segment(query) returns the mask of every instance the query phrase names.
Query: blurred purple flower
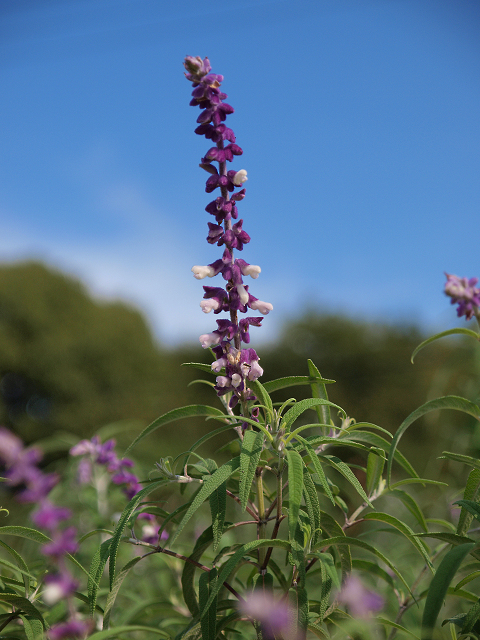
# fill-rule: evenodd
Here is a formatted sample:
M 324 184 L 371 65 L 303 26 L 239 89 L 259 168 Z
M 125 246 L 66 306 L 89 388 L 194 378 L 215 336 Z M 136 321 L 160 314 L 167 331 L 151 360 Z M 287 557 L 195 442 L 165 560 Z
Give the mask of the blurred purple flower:
M 281 636 L 287 640 L 295 640 L 299 635 L 294 623 L 295 617 L 294 612 L 287 601 L 283 599 L 277 599 L 271 594 L 260 591 L 255 591 L 247 596 L 244 601 L 239 603 L 239 611 L 243 614 L 259 622 L 262 626 L 263 637 L 268 640 Z
M 42 546 L 42 552 L 44 555 L 51 556 L 58 559 L 67 554 L 72 554 L 76 552 L 78 548 L 78 544 L 76 541 L 76 535 L 77 533 L 75 527 L 69 527 L 62 531 L 57 531 L 52 538 L 52 541 Z
M 55 530 L 61 522 L 67 520 L 71 517 L 72 513 L 69 508 L 56 506 L 48 500 L 45 500 L 41 502 L 40 506 L 31 516 L 32 521 L 38 526 L 51 531 Z
M 57 624 L 51 627 L 47 633 L 49 640 L 80 639 L 86 637 L 92 626 L 92 621 L 84 621 L 76 619 L 72 619 L 66 622 Z
M 338 601 L 348 607 L 349 612 L 353 618 L 360 619 L 365 619 L 383 608 L 384 600 L 380 595 L 367 589 L 358 577 L 350 575 L 345 582 L 338 596 Z
M 460 278 L 455 275 L 445 273 L 447 280 L 444 291 L 451 299 L 451 304 L 458 304 L 457 313 L 458 318 L 464 315 L 468 321 L 475 315 L 480 320 L 480 289 L 475 286 L 478 282 L 478 278 Z
M 78 582 L 67 572 L 66 571 L 53 575 L 46 575 L 45 582 L 46 587 L 42 594 L 44 602 L 48 605 L 52 605 L 59 601 L 72 595 L 78 589 Z

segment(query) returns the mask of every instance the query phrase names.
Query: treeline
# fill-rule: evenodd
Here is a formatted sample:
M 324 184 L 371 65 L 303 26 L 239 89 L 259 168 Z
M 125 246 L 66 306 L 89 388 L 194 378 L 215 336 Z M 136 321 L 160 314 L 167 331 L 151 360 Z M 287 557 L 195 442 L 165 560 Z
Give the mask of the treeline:
M 171 350 L 165 348 L 154 339 L 142 314 L 126 304 L 100 302 L 92 298 L 80 282 L 36 262 L 0 266 L 0 421 L 30 443 L 60 433 L 67 447 L 69 435 L 89 437 L 103 427 L 105 434 L 119 430 L 118 440 L 126 444 L 147 424 L 166 411 L 187 404 L 219 404 L 214 392 L 204 384 L 189 384 L 197 378 L 213 381 L 208 375 L 180 365 L 184 362 L 211 362 L 210 355 L 196 344 Z M 307 373 L 307 358 L 312 358 L 324 377 L 337 381 L 328 387 L 331 400 L 344 408 L 350 417 L 377 424 L 391 431 L 396 430 L 406 416 L 426 400 L 446 394 L 464 395 L 473 400 L 478 399 L 478 389 L 473 381 L 476 364 L 469 344 L 440 341 L 419 354 L 413 366 L 410 361 L 412 351 L 426 337 L 415 327 L 373 324 L 340 316 L 327 316 L 310 313 L 285 325 L 278 342 L 259 350 L 265 374 L 263 380 Z M 450 413 L 418 423 L 407 432 L 404 444 L 411 449 L 417 466 L 425 466 L 427 449 L 437 455 L 454 437 L 457 451 L 462 448 L 459 438 L 465 439 L 464 449 L 472 444 L 473 423 Z M 138 453 L 152 458 L 182 452 L 215 424 L 186 419 L 161 429 L 139 447 Z M 288 399 L 279 392 L 278 401 Z M 109 430 L 104 425 L 117 424 Z

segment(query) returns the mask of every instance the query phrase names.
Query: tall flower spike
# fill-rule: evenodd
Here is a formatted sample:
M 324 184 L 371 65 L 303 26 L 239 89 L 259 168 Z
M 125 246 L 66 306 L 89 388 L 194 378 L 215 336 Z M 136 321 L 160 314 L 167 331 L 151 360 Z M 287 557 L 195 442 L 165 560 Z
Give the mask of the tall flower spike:
M 254 349 L 241 347 L 250 342 L 249 326 L 261 326 L 262 317 L 248 317 L 239 321 L 237 313 L 246 313 L 248 309 L 267 315 L 273 308 L 270 303 L 259 300 L 251 294 L 243 281 L 244 275 L 257 279 L 261 270 L 259 266 L 251 265 L 242 259 L 235 258 L 234 251 L 242 251 L 251 238 L 243 228 L 243 220 L 232 223 L 238 216 L 237 204 L 244 199 L 246 190 L 242 187 L 248 179 L 246 169 L 227 170 L 227 163 L 244 153 L 237 143 L 234 132 L 224 124 L 225 118 L 235 110 L 224 101 L 228 96 L 220 90 L 223 76 L 211 73 L 211 66 L 208 58 L 186 56 L 184 63 L 186 77 L 193 85 L 191 106 L 197 106 L 201 109 L 195 133 L 214 143 L 214 147 L 209 146 L 199 166 L 209 173 L 205 189 L 208 194 L 219 188 L 220 194 L 204 208 L 215 217 L 216 224 L 208 222 L 207 243 L 225 247 L 222 257 L 211 264 L 204 266 L 196 265 L 192 269 L 195 278 L 200 280 L 220 274 L 226 282 L 225 288 L 215 287 L 204 287 L 205 295 L 200 305 L 204 313 L 215 313 L 228 312 L 229 319 L 217 320 L 217 330 L 199 336 L 203 348 L 212 348 L 217 358 L 211 369 L 218 374 L 225 367 L 225 375 L 218 376 L 215 388 L 219 396 L 231 392 L 230 408 L 241 402 L 243 416 L 248 410 L 247 405 L 254 397 L 248 386 L 249 382 L 257 379 L 264 372 L 258 363 L 259 359 Z

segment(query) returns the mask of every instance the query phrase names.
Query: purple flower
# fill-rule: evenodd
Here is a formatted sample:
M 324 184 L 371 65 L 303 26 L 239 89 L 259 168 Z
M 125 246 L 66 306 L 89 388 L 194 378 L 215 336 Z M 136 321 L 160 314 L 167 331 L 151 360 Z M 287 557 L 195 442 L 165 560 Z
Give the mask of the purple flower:
M 447 280 L 445 287 L 445 294 L 451 297 L 451 304 L 458 304 L 457 313 L 458 318 L 464 315 L 468 321 L 475 315 L 480 320 L 480 289 L 475 286 L 478 282 L 478 278 L 461 278 L 451 274 L 445 273 Z
M 43 599 L 47 605 L 52 605 L 59 601 L 69 597 L 78 589 L 78 582 L 67 572 L 66 571 L 53 575 L 47 575 L 45 579 L 46 588 L 43 592 Z
M 51 627 L 47 633 L 49 640 L 80 639 L 86 637 L 92 626 L 92 621 L 84 621 L 76 619 L 72 619 L 63 623 L 59 623 Z
M 348 607 L 349 612 L 353 618 L 360 619 L 368 618 L 373 614 L 381 610 L 384 604 L 384 599 L 378 594 L 367 589 L 358 577 L 350 575 L 345 582 L 338 596 L 338 601 Z
M 294 640 L 300 636 L 294 625 L 295 615 L 288 602 L 283 599 L 275 599 L 273 594 L 266 593 L 259 591 L 255 591 L 247 596 L 244 601 L 239 603 L 239 609 L 242 614 L 259 622 L 262 626 L 262 633 L 264 638 L 273 640 L 277 636 L 281 636 L 287 640 Z
M 52 531 L 56 530 L 58 526 L 61 522 L 69 519 L 72 514 L 69 508 L 57 506 L 45 499 L 40 505 L 40 506 L 31 516 L 32 521 L 39 527 Z
M 42 546 L 42 554 L 58 559 L 67 554 L 72 554 L 76 552 L 78 548 L 78 544 L 76 541 L 76 537 L 77 533 L 75 527 L 69 527 L 62 531 L 57 531 L 53 537 L 52 541 Z

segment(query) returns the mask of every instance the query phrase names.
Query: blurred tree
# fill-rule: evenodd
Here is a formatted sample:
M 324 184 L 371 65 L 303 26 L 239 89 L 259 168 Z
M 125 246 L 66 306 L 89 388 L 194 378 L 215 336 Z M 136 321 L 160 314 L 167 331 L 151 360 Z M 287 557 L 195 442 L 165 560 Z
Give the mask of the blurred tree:
M 153 419 L 165 408 L 164 400 L 170 392 L 171 357 L 155 343 L 143 316 L 136 310 L 120 302 L 106 302 L 94 300 L 79 282 L 35 261 L 3 266 L 0 271 L 0 418 L 8 426 L 12 427 L 29 442 L 54 429 L 62 429 L 88 436 L 105 423 L 125 418 L 136 418 L 146 421 Z

